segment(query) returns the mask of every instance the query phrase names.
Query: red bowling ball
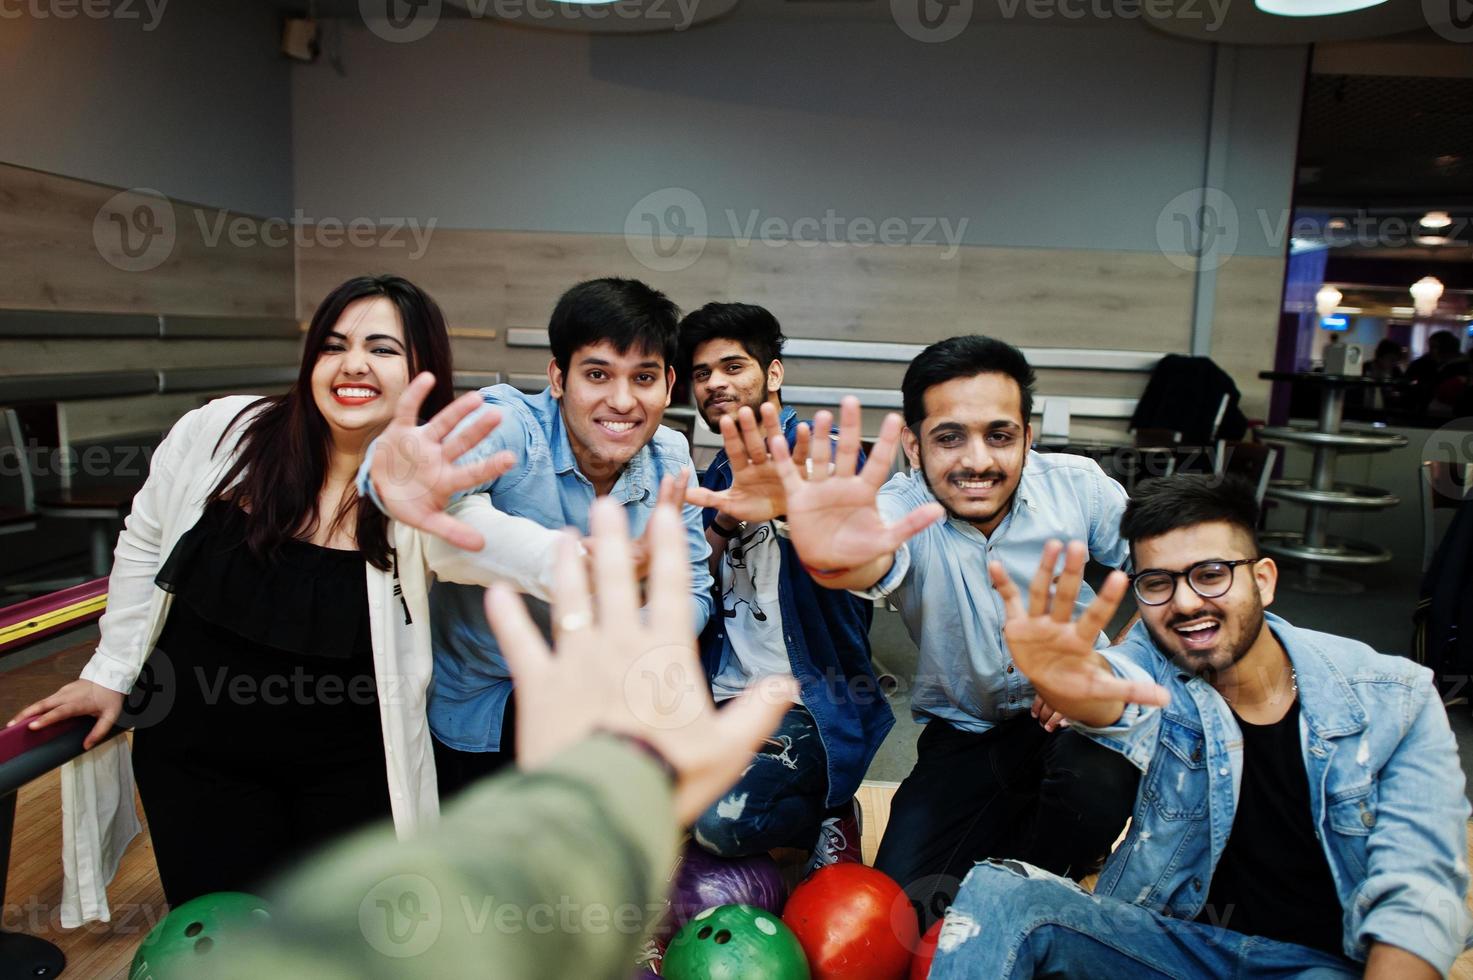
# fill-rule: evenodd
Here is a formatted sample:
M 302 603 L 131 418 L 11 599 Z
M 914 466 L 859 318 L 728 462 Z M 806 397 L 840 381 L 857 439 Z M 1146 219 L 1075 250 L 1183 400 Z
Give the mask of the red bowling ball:
M 914 911 L 899 885 L 883 873 L 861 864 L 841 863 L 822 868 L 795 889 L 783 912 L 783 920 L 797 936 L 807 956 L 814 980 L 904 980 L 913 954 L 919 940 Z
M 944 920 L 937 920 L 928 929 L 921 939 L 911 963 L 909 975 L 909 980 L 926 980 L 935 954 L 939 934 Z

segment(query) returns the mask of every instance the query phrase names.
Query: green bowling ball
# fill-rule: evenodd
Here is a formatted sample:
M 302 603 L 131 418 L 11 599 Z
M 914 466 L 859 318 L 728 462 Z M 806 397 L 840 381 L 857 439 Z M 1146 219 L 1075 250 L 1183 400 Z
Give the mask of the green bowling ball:
M 137 950 L 127 980 L 180 980 L 209 977 L 222 969 L 250 941 L 250 935 L 270 920 L 269 906 L 259 897 L 239 892 L 220 892 L 197 897 L 175 908 L 151 930 Z
M 763 909 L 748 905 L 724 905 L 701 911 L 683 926 L 671 941 L 661 965 L 661 976 L 667 980 L 808 980 L 810 973 L 804 952 L 796 936 L 778 917 Z

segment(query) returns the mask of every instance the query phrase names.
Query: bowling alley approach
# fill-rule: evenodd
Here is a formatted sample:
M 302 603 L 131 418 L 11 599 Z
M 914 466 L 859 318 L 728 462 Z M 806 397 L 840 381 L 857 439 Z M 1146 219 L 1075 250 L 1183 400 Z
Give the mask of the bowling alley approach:
M 0 979 L 197 980 L 1027 980 L 1473 980 L 1473 7 L 1454 0 L 0 0 Z

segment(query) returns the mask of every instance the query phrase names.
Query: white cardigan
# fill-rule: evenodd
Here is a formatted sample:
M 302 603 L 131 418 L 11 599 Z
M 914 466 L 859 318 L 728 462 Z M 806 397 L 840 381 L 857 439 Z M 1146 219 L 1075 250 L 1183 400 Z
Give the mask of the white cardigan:
M 460 499 L 449 512 L 483 532 L 487 547 L 470 554 L 394 521 L 388 529 L 395 552 L 395 571 L 384 572 L 365 562 L 371 634 L 391 806 L 396 832 L 401 839 L 434 824 L 438 816 L 436 776 L 426 717 L 426 694 L 432 670 L 427 571 L 446 581 L 485 585 L 500 579 L 522 592 L 544 599 L 549 595 L 559 532 L 495 510 L 484 493 Z M 244 424 L 225 428 L 257 396 L 228 396 L 188 413 L 176 424 L 155 453 L 147 481 L 135 497 L 115 552 L 99 646 L 80 676 L 118 692 L 129 692 L 163 629 L 173 596 L 154 585 L 157 572 L 181 536 L 199 521 L 207 497 L 231 465 Z M 64 822 L 75 831 L 98 820 L 98 813 L 64 812 Z

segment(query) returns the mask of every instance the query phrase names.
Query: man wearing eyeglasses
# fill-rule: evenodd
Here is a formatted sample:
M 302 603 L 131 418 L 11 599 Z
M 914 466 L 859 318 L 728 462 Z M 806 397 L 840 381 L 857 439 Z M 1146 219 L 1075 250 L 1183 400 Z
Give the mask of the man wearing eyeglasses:
M 1130 580 L 1142 619 L 1120 646 L 1099 652 L 1089 641 L 1126 593 L 1127 577 L 1115 572 L 1080 617 L 1073 617 L 1085 555 L 1079 541 L 1069 544 L 1064 572 L 1049 595 L 1061 544 L 1049 543 L 1026 599 L 999 565 L 989 571 L 1008 608 L 1005 634 L 1018 666 L 1079 731 L 1130 760 L 1144 773 L 1129 833 L 1107 862 L 1093 892 L 1018 861 L 980 863 L 966 879 L 947 917 L 931 978 L 1016 975 L 1432 978 L 1446 974 L 1469 938 L 1465 826 L 1470 812 L 1455 741 L 1428 670 L 1405 658 L 1381 655 L 1352 639 L 1297 628 L 1264 610 L 1274 599 L 1278 571 L 1272 559 L 1258 557 L 1254 492 L 1240 481 L 1183 475 L 1142 484 L 1121 521 L 1139 570 Z

